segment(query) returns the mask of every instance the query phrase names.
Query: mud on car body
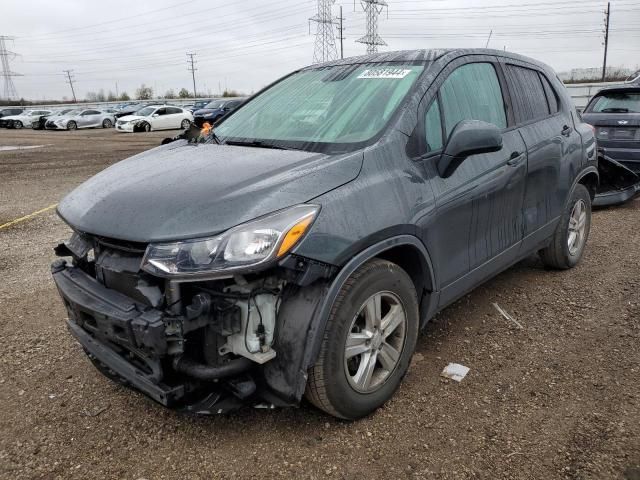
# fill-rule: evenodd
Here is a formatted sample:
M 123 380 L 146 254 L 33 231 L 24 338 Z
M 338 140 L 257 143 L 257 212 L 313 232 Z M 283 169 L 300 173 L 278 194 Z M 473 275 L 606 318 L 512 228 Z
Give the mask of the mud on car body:
M 525 57 L 494 50 L 430 50 L 379 54 L 308 67 L 285 77 L 254 96 L 222 120 L 204 144 L 180 139 L 110 166 L 69 194 L 57 210 L 74 231 L 70 240 L 58 246 L 52 274 L 69 313 L 68 326 L 99 370 L 114 380 L 131 385 L 164 405 L 202 413 L 217 413 L 242 404 L 297 405 L 304 395 L 316 406 L 337 417 L 355 419 L 371 413 L 393 395 L 408 367 L 419 330 L 433 315 L 487 279 L 536 251 L 548 266 L 570 269 L 581 258 L 589 232 L 591 203 L 598 181 L 593 130 L 579 122 L 566 90 L 549 67 Z

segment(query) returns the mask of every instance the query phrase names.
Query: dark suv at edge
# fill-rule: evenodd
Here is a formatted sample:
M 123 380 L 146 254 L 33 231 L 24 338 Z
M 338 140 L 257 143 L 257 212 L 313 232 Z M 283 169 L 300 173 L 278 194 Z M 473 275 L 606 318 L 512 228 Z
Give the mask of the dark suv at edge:
M 200 413 L 220 413 L 243 404 L 297 405 L 304 394 L 314 405 L 337 417 L 355 419 L 371 413 L 393 395 L 409 366 L 419 330 L 435 313 L 524 257 L 539 252 L 546 266 L 562 269 L 573 267 L 581 259 L 590 229 L 591 203 L 598 181 L 593 129 L 579 121 L 567 91 L 548 66 L 512 53 L 481 49 L 394 52 L 347 59 L 301 69 L 265 88 L 224 119 L 204 142 L 179 140 L 115 164 L 75 189 L 59 204 L 58 214 L 75 230 L 70 240 L 55 248 L 59 258 L 52 266 L 53 277 L 69 313 L 68 327 L 100 372 L 139 390 L 164 405 Z

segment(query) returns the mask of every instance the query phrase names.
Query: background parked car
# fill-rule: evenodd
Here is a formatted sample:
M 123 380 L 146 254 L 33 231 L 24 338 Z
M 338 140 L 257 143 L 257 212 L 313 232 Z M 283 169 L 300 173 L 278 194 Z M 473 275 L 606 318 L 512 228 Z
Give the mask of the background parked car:
M 52 118 L 46 122 L 46 129 L 63 130 L 73 130 L 81 128 L 96 128 L 94 127 L 111 128 L 115 123 L 115 117 L 110 113 L 106 113 L 96 109 L 78 109 L 72 110 L 57 118 Z
M 46 123 L 49 118 L 58 117 L 63 115 L 73 110 L 72 108 L 67 108 L 62 110 L 56 111 L 48 115 L 43 115 L 32 121 L 31 127 L 35 130 L 44 130 Z
M 114 115 L 116 119 L 122 117 L 133 114 L 139 110 L 147 106 L 147 103 L 135 103 L 133 104 L 129 104 L 124 106 L 120 109 Z
M 196 111 L 197 110 L 204 108 L 207 104 L 211 102 L 214 99 L 204 99 L 200 100 L 196 100 L 193 105 L 189 107 L 189 109 L 192 113 Z
M 21 129 L 25 126 L 31 126 L 32 122 L 38 118 L 43 115 L 50 115 L 52 112 L 52 110 L 27 110 L 17 115 L 12 115 L 0 118 L 0 127 Z
M 225 115 L 229 113 L 242 104 L 245 98 L 232 98 L 230 99 L 220 99 L 209 102 L 205 107 L 195 111 L 194 114 L 194 123 L 200 128 L 205 122 L 214 123 Z
M 131 132 L 174 129 L 185 129 L 189 127 L 193 121 L 193 114 L 187 110 L 176 106 L 156 105 L 154 106 L 148 106 L 140 110 L 133 115 L 125 116 L 118 119 L 116 123 L 116 130 L 124 132 Z
M 22 113 L 24 110 L 23 108 L 13 107 L 9 108 L 0 109 L 0 118 L 8 116 L 18 115 Z

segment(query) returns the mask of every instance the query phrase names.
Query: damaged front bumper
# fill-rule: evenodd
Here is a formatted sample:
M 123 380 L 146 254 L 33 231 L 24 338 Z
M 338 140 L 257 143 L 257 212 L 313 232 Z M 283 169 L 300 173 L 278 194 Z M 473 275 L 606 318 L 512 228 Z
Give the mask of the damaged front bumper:
M 77 267 L 68 266 L 65 260 L 57 260 L 52 267 L 53 278 L 68 312 L 68 329 L 84 349 L 91 360 L 103 373 L 113 379 L 133 387 L 166 407 L 202 413 L 221 413 L 240 406 L 255 390 L 255 385 L 248 377 L 237 379 L 252 368 L 253 363 L 245 359 L 235 359 L 217 367 L 213 367 L 183 358 L 185 338 L 183 327 L 184 318 L 169 316 L 160 310 L 149 307 L 103 285 Z M 198 378 L 198 370 L 210 373 L 207 383 Z M 183 374 L 186 372 L 195 372 L 193 377 Z M 231 375 L 235 377 L 226 381 Z

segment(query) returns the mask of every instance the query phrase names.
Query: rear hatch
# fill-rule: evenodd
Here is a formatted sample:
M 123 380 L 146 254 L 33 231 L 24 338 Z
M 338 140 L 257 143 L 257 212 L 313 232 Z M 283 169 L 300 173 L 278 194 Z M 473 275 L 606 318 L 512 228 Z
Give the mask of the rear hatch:
M 583 116 L 584 121 L 594 126 L 599 147 L 605 150 L 609 156 L 623 163 L 637 171 L 640 170 L 640 87 L 622 87 L 603 91 L 595 96 L 587 107 Z

